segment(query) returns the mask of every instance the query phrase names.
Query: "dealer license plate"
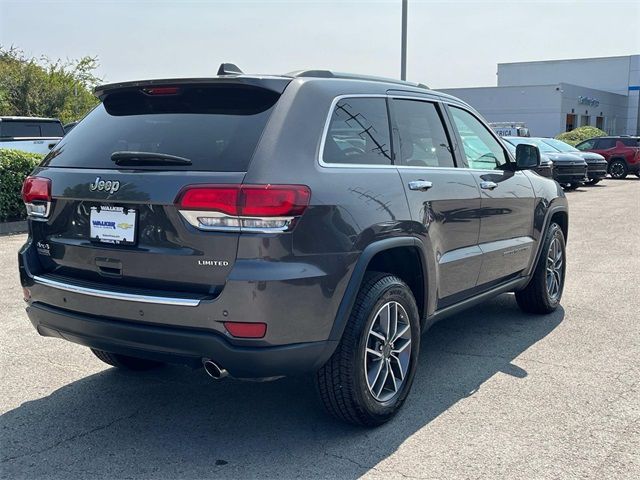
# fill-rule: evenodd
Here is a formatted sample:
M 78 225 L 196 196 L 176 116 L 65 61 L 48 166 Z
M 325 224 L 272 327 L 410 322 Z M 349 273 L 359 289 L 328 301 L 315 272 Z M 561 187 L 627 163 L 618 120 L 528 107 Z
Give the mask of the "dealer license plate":
M 126 209 L 122 207 L 106 206 L 91 207 L 90 216 L 90 235 L 93 240 L 107 243 L 126 244 L 131 244 L 135 243 L 136 227 L 136 211 L 132 209 Z

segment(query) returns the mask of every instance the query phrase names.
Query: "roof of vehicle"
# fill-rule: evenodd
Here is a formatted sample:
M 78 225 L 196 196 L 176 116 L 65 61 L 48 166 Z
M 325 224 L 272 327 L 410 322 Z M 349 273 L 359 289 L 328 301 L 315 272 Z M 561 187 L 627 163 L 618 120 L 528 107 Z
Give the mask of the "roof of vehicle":
M 449 95 L 431 90 L 424 84 L 389 78 L 332 71 L 328 70 L 301 70 L 279 75 L 251 75 L 243 73 L 234 64 L 222 64 L 215 77 L 153 79 L 121 82 L 97 86 L 93 92 L 100 98 L 110 92 L 127 88 L 193 84 L 222 83 L 232 83 L 258 86 L 282 92 L 288 83 L 297 78 L 316 79 L 325 81 L 348 80 L 387 85 L 389 89 L 401 87 L 418 92 L 430 91 L 441 97 L 459 100 Z
M 38 117 L 18 116 L 1 116 L 0 121 L 33 121 L 48 122 L 52 122 L 61 123 L 59 119 L 55 118 Z

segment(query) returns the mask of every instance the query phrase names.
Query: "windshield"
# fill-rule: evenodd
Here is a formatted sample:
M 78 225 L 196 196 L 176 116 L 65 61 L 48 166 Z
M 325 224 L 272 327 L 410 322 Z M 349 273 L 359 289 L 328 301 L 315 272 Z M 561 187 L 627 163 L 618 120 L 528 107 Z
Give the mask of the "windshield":
M 540 139 L 534 138 L 509 137 L 508 141 L 515 145 L 522 144 L 531 144 L 537 146 L 541 152 L 546 153 L 558 153 L 558 150 L 554 148 Z
M 572 146 L 560 140 L 554 139 L 548 138 L 550 139 L 544 139 L 543 142 L 547 143 L 559 151 L 565 153 L 580 152 L 579 150 Z

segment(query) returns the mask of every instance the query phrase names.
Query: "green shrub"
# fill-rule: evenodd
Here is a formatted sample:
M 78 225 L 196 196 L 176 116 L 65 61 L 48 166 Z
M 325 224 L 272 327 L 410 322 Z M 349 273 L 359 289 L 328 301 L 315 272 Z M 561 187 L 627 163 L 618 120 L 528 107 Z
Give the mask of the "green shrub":
M 603 131 L 595 127 L 589 126 L 583 126 L 575 129 L 571 131 L 562 133 L 556 136 L 555 138 L 569 144 L 573 146 L 585 140 L 592 138 L 606 136 L 606 132 Z
M 0 149 L 0 221 L 12 221 L 26 219 L 26 211 L 21 198 L 21 188 L 24 180 L 39 163 L 42 159 L 42 156 L 36 154 L 10 149 Z

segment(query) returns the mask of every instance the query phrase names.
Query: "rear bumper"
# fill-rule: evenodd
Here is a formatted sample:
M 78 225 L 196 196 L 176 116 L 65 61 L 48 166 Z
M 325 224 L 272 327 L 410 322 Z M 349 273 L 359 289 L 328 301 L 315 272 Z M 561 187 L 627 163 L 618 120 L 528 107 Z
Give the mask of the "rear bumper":
M 217 333 L 184 328 L 141 324 L 71 312 L 34 302 L 26 309 L 29 319 L 40 335 L 61 338 L 81 345 L 106 351 L 195 367 L 199 367 L 203 358 L 210 358 L 236 378 L 257 378 L 301 374 L 315 371 L 329 359 L 338 344 L 332 341 L 311 342 L 271 347 L 240 347 L 232 345 Z

